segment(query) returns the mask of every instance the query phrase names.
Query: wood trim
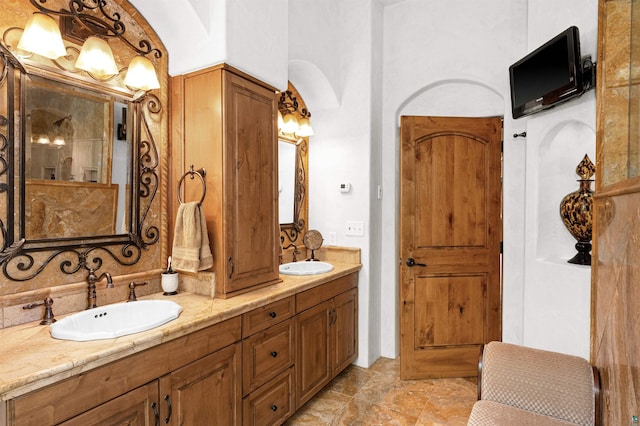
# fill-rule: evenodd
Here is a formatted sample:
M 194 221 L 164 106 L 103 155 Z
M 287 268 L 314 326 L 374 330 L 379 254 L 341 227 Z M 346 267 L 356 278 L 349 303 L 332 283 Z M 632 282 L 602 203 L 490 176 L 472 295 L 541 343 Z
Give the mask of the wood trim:
M 478 359 L 478 366 L 477 387 L 477 400 L 481 400 L 482 398 L 482 378 L 483 362 L 483 358 L 485 346 L 483 343 L 480 348 L 480 351 Z
M 597 367 L 592 365 L 592 369 L 594 382 L 593 390 L 594 392 L 594 426 L 600 426 L 602 423 L 602 402 L 601 387 L 601 383 L 599 371 Z

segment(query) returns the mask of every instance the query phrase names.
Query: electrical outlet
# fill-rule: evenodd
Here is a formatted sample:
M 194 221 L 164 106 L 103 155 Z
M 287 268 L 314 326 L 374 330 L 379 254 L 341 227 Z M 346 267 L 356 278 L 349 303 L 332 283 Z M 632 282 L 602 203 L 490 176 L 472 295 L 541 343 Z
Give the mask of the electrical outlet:
M 345 234 L 349 236 L 364 236 L 364 222 L 360 221 L 347 221 L 346 224 L 346 230 Z

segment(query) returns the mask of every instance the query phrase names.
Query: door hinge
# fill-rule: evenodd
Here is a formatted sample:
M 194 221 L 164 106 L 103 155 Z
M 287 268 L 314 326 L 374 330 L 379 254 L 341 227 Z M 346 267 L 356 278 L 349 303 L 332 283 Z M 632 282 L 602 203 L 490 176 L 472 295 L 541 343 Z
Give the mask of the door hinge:
M 500 244 L 500 249 L 499 247 L 500 251 L 500 254 L 503 254 L 503 241 L 501 241 Z

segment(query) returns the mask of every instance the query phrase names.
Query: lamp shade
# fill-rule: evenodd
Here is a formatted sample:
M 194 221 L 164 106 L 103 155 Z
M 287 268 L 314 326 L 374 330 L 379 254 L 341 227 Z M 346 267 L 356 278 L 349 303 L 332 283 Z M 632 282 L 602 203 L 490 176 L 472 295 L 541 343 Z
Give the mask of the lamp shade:
M 42 134 L 37 137 L 37 144 L 43 145 L 47 145 L 51 142 L 47 134 Z
M 66 143 L 64 137 L 60 135 L 58 135 L 53 139 L 52 144 L 58 146 L 62 146 L 66 145 Z
M 300 119 L 298 123 L 299 124 L 299 128 L 296 134 L 297 136 L 304 137 L 312 136 L 314 133 L 313 129 L 311 126 L 310 121 L 308 117 L 303 117 L 305 118 Z
M 144 56 L 139 55 L 133 58 L 130 62 L 124 82 L 129 87 L 145 91 L 161 88 L 160 86 L 155 69 L 151 61 Z
M 118 69 L 114 59 L 112 51 L 107 42 L 99 37 L 91 36 L 84 42 L 76 63 L 76 67 L 88 72 L 96 77 L 100 79 L 105 79 L 118 74 Z
M 283 129 L 284 124 L 284 120 L 281 112 L 279 110 L 278 112 L 278 129 L 281 130 Z
M 66 55 L 66 51 L 57 22 L 51 16 L 39 12 L 35 12 L 27 23 L 18 44 L 18 49 L 34 53 L 51 59 L 55 59 Z
M 292 134 L 297 132 L 299 128 L 299 124 L 297 119 L 293 114 L 289 113 L 284 116 L 283 122 L 283 126 L 282 128 L 283 132 Z

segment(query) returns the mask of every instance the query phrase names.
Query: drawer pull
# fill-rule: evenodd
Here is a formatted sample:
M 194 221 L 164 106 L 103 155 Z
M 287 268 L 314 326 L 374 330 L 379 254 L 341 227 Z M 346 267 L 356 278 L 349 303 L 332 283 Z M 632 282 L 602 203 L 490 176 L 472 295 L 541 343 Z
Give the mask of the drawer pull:
M 269 314 L 269 316 L 272 318 L 276 318 L 277 314 L 276 312 L 272 311 Z
M 278 352 L 274 351 L 273 351 L 271 352 L 271 356 L 275 358 L 276 356 L 277 358 Z
M 272 411 L 275 411 L 273 412 L 277 411 L 278 408 L 277 405 L 275 405 L 275 404 L 271 406 Z

